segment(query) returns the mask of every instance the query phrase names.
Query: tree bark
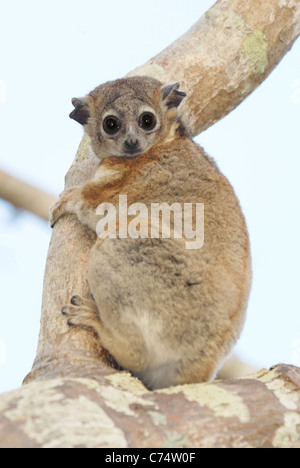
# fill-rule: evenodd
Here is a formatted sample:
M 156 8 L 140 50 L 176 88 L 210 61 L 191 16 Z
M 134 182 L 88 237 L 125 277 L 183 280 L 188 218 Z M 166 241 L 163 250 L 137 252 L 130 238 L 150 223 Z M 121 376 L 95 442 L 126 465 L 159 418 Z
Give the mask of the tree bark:
M 243 379 L 179 386 L 152 392 L 145 389 L 142 384 L 127 373 L 111 373 L 103 377 L 96 374 L 93 378 L 66 377 L 34 382 L 16 391 L 2 395 L 0 402 L 0 447 L 51 448 L 162 448 L 170 449 L 195 448 L 300 448 L 300 370 L 291 366 L 279 365 L 269 371 L 265 370 Z
M 80 224 L 74 217 L 64 217 L 55 227 L 50 245 L 45 275 L 40 337 L 36 358 L 31 372 L 25 380 L 26 387 L 0 398 L 0 439 L 4 445 L 16 446 L 19 439 L 26 446 L 49 446 L 162 447 L 231 446 L 300 446 L 300 412 L 299 393 L 300 371 L 293 367 L 279 366 L 269 372 L 265 371 L 247 379 L 177 387 L 162 391 L 149 392 L 137 381 L 124 372 L 118 372 L 108 365 L 108 358 L 91 332 L 78 329 L 69 329 L 60 311 L 74 294 L 84 295 L 88 294 L 87 271 L 90 251 L 96 236 Z M 189 95 L 182 110 L 182 116 L 194 136 L 226 115 L 246 98 L 269 74 L 289 49 L 300 33 L 300 2 L 295 0 L 271 0 L 264 2 L 257 0 L 220 0 L 183 36 L 157 56 L 130 74 L 150 75 L 164 82 L 180 81 Z M 88 137 L 84 136 L 75 159 L 66 177 L 66 188 L 82 184 L 92 176 L 98 164 L 90 149 Z M 37 395 L 37 400 L 30 410 L 31 395 Z

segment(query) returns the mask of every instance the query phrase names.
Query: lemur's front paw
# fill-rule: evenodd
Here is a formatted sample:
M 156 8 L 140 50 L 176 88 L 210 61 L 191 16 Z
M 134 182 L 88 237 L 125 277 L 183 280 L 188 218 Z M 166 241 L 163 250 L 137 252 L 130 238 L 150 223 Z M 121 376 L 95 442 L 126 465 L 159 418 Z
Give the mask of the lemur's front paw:
M 53 228 L 56 222 L 65 214 L 69 213 L 73 213 L 72 209 L 72 205 L 71 203 L 75 196 L 76 196 L 77 190 L 76 188 L 72 188 L 74 189 L 70 189 L 63 192 L 60 198 L 50 209 L 50 220 L 49 218 L 50 226 Z
M 51 227 L 52 229 L 56 223 L 61 216 L 63 216 L 65 203 L 64 203 L 60 200 L 50 207 L 49 216 L 49 223 Z

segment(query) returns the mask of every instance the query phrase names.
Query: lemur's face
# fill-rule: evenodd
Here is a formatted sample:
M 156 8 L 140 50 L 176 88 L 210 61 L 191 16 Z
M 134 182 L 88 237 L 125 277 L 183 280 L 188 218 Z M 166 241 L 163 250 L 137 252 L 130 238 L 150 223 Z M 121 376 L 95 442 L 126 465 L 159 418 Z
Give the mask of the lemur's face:
M 172 115 L 173 119 L 176 114 L 176 110 L 186 93 L 178 91 L 179 84 L 164 86 L 159 81 L 145 77 L 133 77 L 104 84 L 95 89 L 92 93 L 82 100 L 74 99 L 73 102 L 75 109 L 69 116 L 84 125 L 86 130 L 92 141 L 92 146 L 95 153 L 100 159 L 110 157 L 117 157 L 134 158 L 148 151 L 160 138 L 167 123 L 166 115 Z
M 144 153 L 152 147 L 158 138 L 160 133 L 162 116 L 160 112 L 152 107 L 136 99 L 129 99 L 124 96 L 122 96 L 112 103 L 99 118 L 97 124 L 98 131 L 97 136 L 99 142 L 101 146 L 100 150 L 106 157 L 111 156 L 125 157 L 132 158 Z

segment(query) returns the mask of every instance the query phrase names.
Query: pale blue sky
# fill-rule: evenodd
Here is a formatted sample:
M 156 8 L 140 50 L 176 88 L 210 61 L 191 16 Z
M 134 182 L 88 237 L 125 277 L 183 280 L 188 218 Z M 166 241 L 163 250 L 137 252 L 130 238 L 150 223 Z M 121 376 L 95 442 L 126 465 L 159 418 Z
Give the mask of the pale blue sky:
M 82 135 L 80 126 L 68 118 L 72 97 L 83 95 L 102 82 L 121 77 L 159 52 L 189 28 L 215 2 L 207 0 L 153 0 L 147 3 L 135 0 L 109 2 L 92 0 L 12 1 L 2 1 L 0 24 L 0 167 L 57 195 L 63 188 L 64 176 L 73 159 Z M 260 88 L 229 116 L 198 137 L 198 141 L 217 162 L 234 187 L 240 199 L 249 227 L 252 249 L 254 278 L 246 325 L 237 348 L 238 354 L 254 365 L 268 367 L 280 361 L 300 365 L 300 301 L 299 297 L 300 233 L 299 209 L 300 191 L 299 177 L 300 163 L 300 45 L 299 41 Z M 44 267 L 51 231 L 45 223 L 28 214 L 18 213 L 0 200 L 0 392 L 17 387 L 31 367 L 37 344 Z

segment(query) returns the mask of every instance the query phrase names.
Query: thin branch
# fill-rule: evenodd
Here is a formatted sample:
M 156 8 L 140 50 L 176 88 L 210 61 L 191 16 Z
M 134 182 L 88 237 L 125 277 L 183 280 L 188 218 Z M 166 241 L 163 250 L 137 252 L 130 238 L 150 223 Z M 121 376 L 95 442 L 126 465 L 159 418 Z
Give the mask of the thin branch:
M 240 360 L 236 355 L 232 355 L 226 360 L 223 366 L 219 372 L 218 371 L 217 379 L 226 380 L 231 379 L 235 379 L 251 374 L 253 374 L 258 371 L 258 369 L 245 362 Z
M 53 196 L 33 186 L 10 175 L 5 172 L 0 170 L 0 197 L 14 205 L 16 207 L 28 211 L 41 218 L 48 221 L 49 217 L 49 207 L 57 200 Z

